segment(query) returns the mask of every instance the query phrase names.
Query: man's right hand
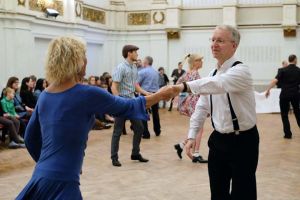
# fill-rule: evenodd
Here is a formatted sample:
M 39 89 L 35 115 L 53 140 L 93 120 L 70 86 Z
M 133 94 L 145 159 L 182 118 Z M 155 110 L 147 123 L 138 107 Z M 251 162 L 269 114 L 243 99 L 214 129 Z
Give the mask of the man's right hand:
M 265 93 L 265 97 L 268 98 L 270 94 L 270 90 L 267 90 Z

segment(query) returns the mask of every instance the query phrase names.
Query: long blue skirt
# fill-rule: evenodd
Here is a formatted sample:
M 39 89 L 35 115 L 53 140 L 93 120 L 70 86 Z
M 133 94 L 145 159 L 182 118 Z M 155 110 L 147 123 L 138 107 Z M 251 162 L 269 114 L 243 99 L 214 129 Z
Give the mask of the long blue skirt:
M 54 180 L 46 178 L 35 178 L 33 177 L 21 192 L 16 198 L 16 200 L 82 200 L 82 196 L 79 187 L 79 183 L 74 181 L 66 181 Z

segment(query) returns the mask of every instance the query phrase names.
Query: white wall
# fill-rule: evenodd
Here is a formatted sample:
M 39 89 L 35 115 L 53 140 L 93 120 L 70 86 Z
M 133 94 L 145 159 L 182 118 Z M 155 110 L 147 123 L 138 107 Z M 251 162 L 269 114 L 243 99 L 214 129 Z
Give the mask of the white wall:
M 86 76 L 95 75 L 100 76 L 106 69 L 104 65 L 103 46 L 102 44 L 88 43 L 87 44 L 87 58 L 88 62 L 87 65 Z
M 45 73 L 44 67 L 45 69 L 45 63 L 48 46 L 51 39 L 47 38 L 41 38 L 38 37 L 34 38 L 34 54 L 33 64 L 30 71 L 32 71 L 27 73 L 32 74 L 33 74 L 37 76 L 38 77 L 45 78 Z

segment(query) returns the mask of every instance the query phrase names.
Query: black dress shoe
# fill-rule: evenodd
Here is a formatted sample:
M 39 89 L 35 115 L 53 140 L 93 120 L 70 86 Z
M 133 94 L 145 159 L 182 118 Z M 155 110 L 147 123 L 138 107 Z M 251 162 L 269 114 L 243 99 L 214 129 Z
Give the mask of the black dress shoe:
M 180 144 L 175 144 L 174 147 L 177 152 L 178 157 L 181 159 L 182 159 L 182 152 L 183 150 L 180 146 Z
M 199 162 L 200 163 L 208 163 L 208 160 L 205 160 L 201 157 L 203 156 L 199 156 L 195 157 L 193 156 L 192 162 L 195 163 Z
M 119 159 L 112 159 L 112 165 L 117 167 L 121 167 L 122 166 L 121 163 L 117 160 Z
M 287 139 L 292 139 L 292 135 L 284 135 L 284 138 Z
M 138 160 L 140 162 L 147 162 L 150 160 L 143 158 L 141 154 L 137 155 L 131 155 L 131 160 Z
M 150 135 L 145 135 L 147 136 L 142 136 L 143 139 L 150 139 Z

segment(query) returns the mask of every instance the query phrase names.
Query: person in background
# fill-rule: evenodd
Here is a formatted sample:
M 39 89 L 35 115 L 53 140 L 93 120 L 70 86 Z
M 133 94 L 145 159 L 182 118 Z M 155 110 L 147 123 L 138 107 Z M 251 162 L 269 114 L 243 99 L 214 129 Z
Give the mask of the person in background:
M 33 86 L 33 91 L 34 91 L 36 86 L 37 78 L 35 75 L 30 75 L 29 78 L 31 79 L 33 83 L 32 82 Z
M 163 87 L 169 84 L 169 79 L 167 75 L 166 76 L 165 71 L 163 67 L 159 67 L 158 71 L 160 76 L 159 77 L 159 88 Z M 166 106 L 166 101 L 163 101 L 163 108 L 167 107 Z
M 100 87 L 107 90 L 108 86 L 106 83 L 105 77 L 110 74 L 108 74 L 100 76 L 100 84 L 101 82 Z
M 292 105 L 297 124 L 300 129 L 300 120 L 299 97 L 300 74 L 300 70 L 297 64 L 297 56 L 293 54 L 288 57 L 289 62 L 288 66 L 281 69 L 276 76 L 271 82 L 268 88 L 265 93 L 266 98 L 270 95 L 270 91 L 275 85 L 279 83 L 281 87 L 280 100 L 280 105 L 281 117 L 283 125 L 284 137 L 286 139 L 292 139 L 292 133 L 290 127 L 289 119 L 288 117 L 288 113 L 290 109 L 290 104 Z
M 41 78 L 37 80 L 35 89 L 34 94 L 34 98 L 35 96 L 36 102 L 38 100 L 39 96 L 47 86 L 47 81 L 45 79 Z
M 280 70 L 281 70 L 288 66 L 290 64 L 285 60 L 283 60 L 281 64 L 282 64 L 282 67 L 280 68 L 278 68 L 278 70 L 277 74 L 279 74 Z M 277 84 L 277 88 L 281 88 L 280 82 L 277 82 L 276 86 Z
M 95 76 L 90 76 L 88 79 L 88 81 L 89 85 L 94 86 L 96 86 L 96 80 Z
M 34 109 L 36 104 L 36 100 L 33 94 L 34 85 L 34 81 L 29 77 L 25 77 L 22 81 L 20 91 L 20 95 L 22 99 L 22 102 L 27 106 L 32 109 Z
M 15 92 L 14 99 L 13 98 L 15 110 L 17 113 L 19 117 L 20 126 L 19 130 L 19 134 L 23 137 L 25 132 L 26 126 L 27 123 L 29 118 L 31 117 L 33 110 L 33 109 L 24 104 L 20 95 L 19 90 L 19 79 L 16 77 L 10 77 L 7 82 L 6 87 L 12 88 Z
M 179 83 L 186 82 L 196 80 L 201 78 L 198 71 L 202 67 L 203 63 L 203 58 L 201 55 L 197 54 L 188 54 L 185 58 L 184 62 L 185 61 L 187 60 L 189 68 L 189 70 L 183 75 L 179 78 L 176 84 L 181 84 Z M 200 95 L 196 95 L 187 93 L 181 93 L 179 96 L 179 100 L 178 109 L 180 113 L 181 114 L 186 116 L 191 117 L 195 110 L 195 107 Z M 207 160 L 204 160 L 202 156 L 199 153 L 200 146 L 203 133 L 203 129 L 202 127 L 199 131 L 195 140 L 195 144 L 194 144 L 191 149 L 190 147 L 186 149 L 186 153 L 189 158 L 195 163 L 199 162 L 200 163 L 207 163 Z M 181 154 L 186 143 L 187 143 L 187 139 L 185 139 L 185 140 L 179 143 L 174 145 L 175 148 L 180 159 L 182 159 L 182 155 Z
M 101 82 L 100 77 L 96 76 L 95 77 L 96 86 L 101 87 Z
M 82 83 L 84 85 L 89 85 L 88 80 L 87 78 L 83 78 Z
M 138 81 L 138 74 L 137 69 L 134 63 L 137 59 L 138 55 L 137 51 L 139 48 L 134 45 L 125 45 L 122 50 L 122 55 L 124 59 L 116 68 L 113 73 L 112 80 L 113 78 L 112 88 L 112 92 L 114 95 L 123 97 L 129 99 L 135 99 L 135 92 L 141 93 L 146 96 L 151 94 L 145 91 L 139 86 Z M 126 118 L 122 117 L 115 117 L 114 128 L 111 144 L 111 155 L 112 165 L 116 167 L 121 167 L 121 163 L 119 161 L 119 156 L 118 156 L 120 136 L 121 136 Z M 131 154 L 131 160 L 137 160 L 140 162 L 148 162 L 149 160 L 144 158 L 140 153 L 140 145 L 141 139 L 143 132 L 143 125 L 142 120 L 131 120 L 133 127 L 134 134 L 133 137 L 133 146 Z
M 19 117 L 16 112 L 14 106 L 13 100 L 15 92 L 13 89 L 9 88 L 5 88 L 4 91 L 3 97 L 1 101 L 0 112 L 0 123 L 7 127 L 10 139 L 10 142 L 8 146 L 10 148 L 25 148 L 24 141 L 24 140 L 19 134 L 20 122 L 18 118 Z
M 107 74 L 109 75 L 106 75 L 105 80 L 107 87 L 107 91 L 112 94 L 112 89 L 111 91 L 112 83 L 112 79 L 111 75 Z
M 142 67 L 144 67 L 141 59 L 137 59 L 136 63 L 135 61 L 138 72 L 142 69 L 144 68 Z
M 143 65 L 143 69 L 138 72 L 138 83 L 141 87 L 141 88 L 149 93 L 154 93 L 159 90 L 159 73 L 153 67 L 153 59 L 151 56 L 147 56 L 144 58 Z M 161 132 L 160 120 L 159 115 L 159 104 L 155 104 L 151 106 L 151 111 L 153 124 L 153 128 L 156 136 L 159 136 Z M 150 133 L 148 129 L 148 124 L 147 120 L 143 122 L 144 130 L 143 132 L 143 136 L 141 136 L 145 139 L 150 139 Z
M 173 70 L 172 74 L 171 75 L 172 79 L 173 77 L 173 84 L 175 85 L 178 80 L 185 72 L 185 70 L 181 68 L 183 68 L 183 66 L 182 62 L 178 62 L 178 68 Z M 170 106 L 168 111 L 172 111 L 173 103 L 174 99 L 173 97 L 170 103 Z

